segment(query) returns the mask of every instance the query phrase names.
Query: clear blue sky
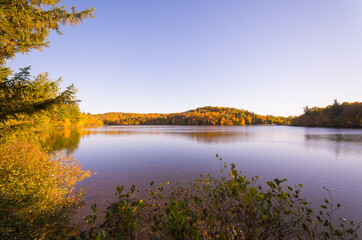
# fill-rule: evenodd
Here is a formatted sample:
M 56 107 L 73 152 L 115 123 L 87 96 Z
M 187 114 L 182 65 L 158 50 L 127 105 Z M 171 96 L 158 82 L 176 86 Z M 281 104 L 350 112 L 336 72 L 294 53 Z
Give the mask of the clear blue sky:
M 31 65 L 33 74 L 49 72 L 53 79 L 63 76 L 63 87 L 74 83 L 79 90 L 78 94 L 81 110 L 93 113 L 101 113 L 113 111 L 146 113 L 151 112 L 178 112 L 209 105 L 242 108 L 258 113 L 288 116 L 301 114 L 304 106 L 325 106 L 337 99 L 341 101 L 362 101 L 362 0 L 306 0 L 300 1 L 282 0 L 180 0 L 176 1 L 166 0 L 111 0 L 63 1 L 64 4 L 82 7 L 96 7 L 95 17 L 76 27 L 63 27 L 63 36 L 53 33 L 50 38 L 50 47 L 41 52 L 35 50 L 28 55 L 18 55 L 14 61 L 9 62 L 9 67 L 16 68 Z

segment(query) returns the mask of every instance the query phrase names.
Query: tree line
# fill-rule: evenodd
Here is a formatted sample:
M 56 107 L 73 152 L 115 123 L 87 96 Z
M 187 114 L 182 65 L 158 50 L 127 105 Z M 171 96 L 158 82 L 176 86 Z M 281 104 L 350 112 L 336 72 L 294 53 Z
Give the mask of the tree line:
M 354 102 L 352 103 L 344 102 L 340 104 L 336 99 L 333 104 L 323 108 L 316 107 L 310 108 L 307 105 L 304 109 L 304 114 L 301 115 L 292 119 L 291 120 L 291 125 L 295 126 L 318 127 L 348 128 L 362 128 L 362 102 Z
M 98 117 L 107 125 L 220 125 L 222 126 L 254 124 L 271 124 L 284 125 L 289 123 L 290 119 L 288 118 L 278 116 L 278 117 L 270 115 L 265 116 L 256 114 L 245 110 L 235 108 L 207 106 L 184 112 L 167 114 L 152 113 L 148 114 L 126 113 L 120 113 L 114 112 L 95 115 Z

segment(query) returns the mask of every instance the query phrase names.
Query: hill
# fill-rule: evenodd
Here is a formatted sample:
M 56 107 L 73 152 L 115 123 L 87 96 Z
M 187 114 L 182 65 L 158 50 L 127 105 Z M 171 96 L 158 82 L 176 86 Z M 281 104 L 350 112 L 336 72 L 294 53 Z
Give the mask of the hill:
M 199 108 L 179 113 L 162 114 L 156 113 L 145 114 L 133 113 L 109 112 L 111 113 L 100 114 L 94 115 L 99 118 L 107 125 L 234 125 L 257 124 L 288 124 L 289 120 L 288 118 L 281 117 L 277 117 L 270 115 L 265 116 L 256 114 L 242 109 L 223 107 L 217 107 L 208 106 Z

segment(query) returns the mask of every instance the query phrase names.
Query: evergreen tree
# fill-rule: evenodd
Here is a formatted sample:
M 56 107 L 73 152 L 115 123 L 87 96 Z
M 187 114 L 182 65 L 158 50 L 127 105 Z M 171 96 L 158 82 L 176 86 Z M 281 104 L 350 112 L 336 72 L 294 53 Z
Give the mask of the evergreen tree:
M 76 25 L 83 21 L 85 19 L 93 16 L 94 9 L 86 9 L 80 12 L 76 11 L 75 7 L 71 7 L 70 11 L 66 10 L 64 6 L 59 6 L 62 0 L 0 0 L 0 64 L 4 64 L 5 60 L 13 58 L 18 53 L 25 53 L 29 52 L 33 49 L 41 49 L 48 46 L 47 38 L 52 30 L 56 31 L 58 34 L 62 34 L 59 26 L 67 24 L 71 26 Z
M 76 103 L 75 96 L 76 90 L 73 85 L 68 86 L 65 91 L 60 92 L 59 85 L 60 79 L 57 81 L 50 80 L 48 74 L 41 74 L 32 79 L 29 71 L 31 67 L 21 68 L 19 72 L 12 75 L 12 71 L 7 68 L 2 67 L 0 75 L 0 121 L 4 122 L 10 118 L 10 117 L 17 118 L 19 114 L 25 114 L 29 115 L 44 109 L 48 109 L 56 105 L 67 104 L 67 105 Z

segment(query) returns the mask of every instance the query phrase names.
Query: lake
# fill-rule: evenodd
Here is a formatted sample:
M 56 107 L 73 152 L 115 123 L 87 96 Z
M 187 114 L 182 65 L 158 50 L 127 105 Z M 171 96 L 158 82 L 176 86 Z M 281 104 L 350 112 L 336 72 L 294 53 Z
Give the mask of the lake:
M 151 181 L 160 182 L 189 182 L 203 173 L 219 174 L 221 166 L 215 155 L 217 154 L 228 163 L 235 163 L 238 169 L 242 171 L 245 176 L 260 176 L 260 183 L 278 178 L 288 178 L 288 185 L 303 184 L 303 196 L 315 204 L 322 203 L 324 197 L 328 197 L 328 193 L 321 188 L 326 187 L 332 191 L 334 201 L 342 203 L 342 208 L 336 216 L 354 220 L 362 220 L 362 129 L 340 129 L 312 128 L 281 126 L 109 126 L 100 128 L 84 129 L 68 129 L 52 130 L 41 135 L 43 145 L 54 151 L 64 151 L 68 154 L 76 156 L 83 168 L 97 172 L 97 175 L 87 179 L 81 183 L 81 187 L 90 187 L 86 198 L 87 204 L 96 203 L 102 209 L 108 204 L 116 200 L 114 193 L 116 186 L 122 184 L 128 187 L 134 183 L 139 190 L 147 187 Z M 89 213 L 89 208 L 84 208 L 80 214 Z

